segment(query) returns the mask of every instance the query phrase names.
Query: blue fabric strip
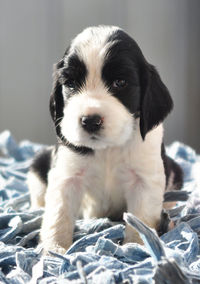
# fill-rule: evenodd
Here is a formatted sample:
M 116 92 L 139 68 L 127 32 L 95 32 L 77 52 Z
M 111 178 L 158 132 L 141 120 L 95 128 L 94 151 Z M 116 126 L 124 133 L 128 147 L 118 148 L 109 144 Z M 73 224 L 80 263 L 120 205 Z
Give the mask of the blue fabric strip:
M 194 150 L 183 144 L 176 142 L 167 148 L 167 153 L 180 164 L 184 171 L 184 187 L 181 194 L 173 193 L 168 193 L 168 200 L 180 198 L 176 208 L 168 212 L 176 225 L 174 229 L 163 235 L 159 238 L 156 233 L 149 228 L 134 216 L 128 213 L 124 215 L 124 219 L 139 232 L 144 242 L 144 246 L 136 244 L 118 245 L 123 241 L 124 233 L 124 223 L 111 222 L 107 218 L 77 221 L 74 234 L 74 242 L 64 256 L 53 254 L 44 258 L 40 249 L 37 245 L 43 210 L 29 211 L 30 199 L 26 182 L 26 175 L 34 154 L 44 146 L 27 141 L 17 144 L 9 131 L 0 132 L 0 150 L 5 156 L 0 157 L 0 283 L 42 283 L 60 283 L 65 280 L 69 280 L 73 283 L 143 283 L 198 283 L 200 279 L 200 253 L 199 246 L 200 224 L 200 156 L 196 154 Z

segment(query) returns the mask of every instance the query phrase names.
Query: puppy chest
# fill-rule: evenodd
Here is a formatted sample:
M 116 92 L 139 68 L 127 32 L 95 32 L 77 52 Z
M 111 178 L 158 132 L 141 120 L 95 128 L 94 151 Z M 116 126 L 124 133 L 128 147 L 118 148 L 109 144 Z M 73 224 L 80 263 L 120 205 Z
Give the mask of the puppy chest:
M 127 167 L 124 162 L 120 159 L 111 159 L 108 157 L 104 157 L 104 159 L 100 159 L 94 163 L 90 170 L 87 178 L 87 182 L 86 193 L 84 197 L 83 207 L 84 213 L 84 217 L 102 217 L 106 216 L 114 219 L 121 218 L 122 214 L 126 209 L 125 193 L 126 187 L 134 184 L 135 179 L 135 175 L 127 170 Z

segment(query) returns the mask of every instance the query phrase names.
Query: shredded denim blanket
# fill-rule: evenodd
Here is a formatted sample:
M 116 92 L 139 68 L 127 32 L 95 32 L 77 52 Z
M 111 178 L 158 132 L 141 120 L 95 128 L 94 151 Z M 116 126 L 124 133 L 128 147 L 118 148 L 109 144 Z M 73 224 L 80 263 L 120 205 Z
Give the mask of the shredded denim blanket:
M 193 149 L 178 142 L 174 143 L 166 149 L 168 154 L 180 164 L 184 171 L 184 187 L 182 191 L 169 193 L 165 196 L 166 200 L 179 200 L 176 207 L 168 212 L 175 225 L 174 229 L 164 234 L 159 238 L 156 233 L 129 213 L 124 214 L 124 223 L 112 222 L 106 218 L 102 219 L 77 220 L 74 236 L 74 242 L 64 256 L 53 253 L 49 256 L 42 257 L 42 252 L 38 246 L 38 236 L 43 210 L 30 211 L 30 205 L 28 189 L 26 183 L 26 175 L 34 154 L 44 146 L 27 141 L 23 141 L 18 146 L 9 131 L 4 131 L 0 136 L 0 152 L 5 155 L 0 158 L 0 283 L 81 283 L 160 283 L 176 284 L 191 283 L 200 283 L 200 254 L 199 247 L 200 225 L 200 158 Z M 144 245 L 133 244 L 119 245 L 123 241 L 125 221 L 137 229 L 143 239 Z

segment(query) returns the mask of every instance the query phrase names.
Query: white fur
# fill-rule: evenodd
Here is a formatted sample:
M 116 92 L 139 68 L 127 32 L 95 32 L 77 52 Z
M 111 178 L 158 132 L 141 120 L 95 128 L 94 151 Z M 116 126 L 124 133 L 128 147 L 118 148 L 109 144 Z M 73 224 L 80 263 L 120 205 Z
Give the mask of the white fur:
M 108 146 L 113 146 L 120 145 L 127 141 L 131 134 L 134 128 L 133 123 L 133 117 L 119 101 L 108 93 L 105 89 L 97 86 L 93 91 L 86 89 L 82 93 L 72 97 L 68 101 L 64 110 L 64 117 L 60 125 L 62 130 L 62 134 L 66 137 L 69 142 L 75 145 L 82 145 L 96 149 L 104 148 Z M 80 124 L 80 119 L 82 116 L 86 116 L 90 115 L 98 113 L 104 120 L 104 129 L 102 130 L 100 135 L 94 134 L 90 135 L 84 131 Z M 91 139 L 94 136 L 96 140 Z
M 155 228 L 159 220 L 162 207 L 163 196 L 165 187 L 165 177 L 163 164 L 160 155 L 160 145 L 162 141 L 162 124 L 147 134 L 145 141 L 143 142 L 140 135 L 138 125 L 133 139 L 128 140 L 124 146 L 107 147 L 106 149 L 98 150 L 94 156 L 81 156 L 64 147 L 60 147 L 57 156 L 57 162 L 56 167 L 51 170 L 49 174 L 49 184 L 45 198 L 45 211 L 41 233 L 41 240 L 45 251 L 51 250 L 63 253 L 71 245 L 75 220 L 79 217 L 89 218 L 94 217 L 120 217 L 123 211 L 127 210 L 135 215 L 151 227 Z M 135 241 L 139 242 L 137 234 L 133 232 L 131 228 L 127 226 L 125 242 Z
M 41 180 L 37 174 L 30 171 L 29 172 L 27 178 L 27 182 L 30 186 L 29 187 L 31 203 L 31 209 L 34 210 L 44 206 L 44 198 L 46 191 L 46 187 L 45 183 L 41 181 Z

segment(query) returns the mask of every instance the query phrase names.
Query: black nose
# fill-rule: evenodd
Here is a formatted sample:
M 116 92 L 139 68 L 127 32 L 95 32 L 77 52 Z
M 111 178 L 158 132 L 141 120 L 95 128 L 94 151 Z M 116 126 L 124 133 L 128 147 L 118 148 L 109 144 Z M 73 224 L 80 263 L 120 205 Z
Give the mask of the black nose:
M 81 117 L 80 121 L 83 128 L 85 130 L 89 133 L 97 132 L 101 128 L 103 121 L 102 117 L 98 115 L 88 115 L 90 116 L 85 116 Z

